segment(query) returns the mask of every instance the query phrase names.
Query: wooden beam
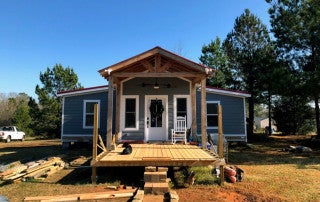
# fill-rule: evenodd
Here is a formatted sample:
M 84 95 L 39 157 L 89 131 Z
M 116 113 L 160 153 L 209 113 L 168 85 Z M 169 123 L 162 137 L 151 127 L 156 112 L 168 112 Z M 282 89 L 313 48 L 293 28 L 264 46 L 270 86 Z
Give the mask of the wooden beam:
M 116 131 L 115 129 L 116 135 L 115 133 L 116 137 L 115 137 L 116 139 L 116 145 L 118 142 L 118 135 L 120 132 L 120 112 L 121 100 L 122 90 L 122 86 L 121 82 L 119 82 L 117 83 L 116 94 Z
M 161 58 L 159 54 L 158 53 L 155 57 L 155 67 L 154 68 L 157 73 L 158 69 L 159 71 L 161 67 Z
M 97 159 L 97 153 L 98 137 L 98 114 L 99 108 L 98 104 L 95 104 L 94 107 L 94 119 L 93 136 L 93 150 L 92 159 L 95 160 Z
M 204 77 L 201 82 L 201 130 L 202 148 L 204 149 L 208 149 L 206 148 L 207 138 L 207 117 L 206 96 L 206 80 Z
M 224 148 L 223 131 L 222 113 L 222 107 L 220 104 L 218 107 L 218 133 L 219 137 L 218 146 L 219 149 L 218 150 L 219 158 L 222 159 L 224 158 Z M 220 165 L 220 185 L 223 185 L 224 181 L 224 166 L 222 165 Z
M 105 77 L 107 77 L 107 71 L 104 71 L 108 69 L 111 72 L 124 67 L 132 64 L 141 60 L 143 60 L 147 58 L 152 56 L 158 52 L 157 48 L 152 50 L 147 52 L 142 53 L 138 55 L 123 61 L 115 64 L 103 69 L 99 70 L 99 73 Z
M 171 61 L 166 62 L 163 66 L 162 65 L 159 71 L 157 72 L 164 72 L 168 70 L 173 64 Z
M 206 78 L 206 75 L 202 73 L 188 72 L 164 72 L 166 73 L 154 72 L 117 72 L 113 74 L 113 77 L 193 77 L 191 78 L 195 77 Z
M 151 63 L 145 60 L 144 60 L 140 62 L 148 71 L 149 69 L 149 72 L 155 72 L 155 70 Z
M 97 156 L 98 138 L 98 121 L 99 123 L 98 116 L 99 108 L 98 104 L 95 104 L 94 107 L 94 120 L 93 137 L 93 155 L 92 160 L 95 161 L 97 160 Z M 96 167 L 92 167 L 92 184 L 96 184 Z
M 182 57 L 178 55 L 173 54 L 164 50 L 161 50 L 160 48 L 159 53 L 160 54 L 170 59 L 174 60 L 179 63 L 193 68 L 199 71 L 205 72 L 205 67 L 203 65 L 199 64 L 196 63 L 192 61 Z
M 197 141 L 197 127 L 196 110 L 196 84 L 195 82 L 191 82 L 190 87 L 191 101 L 192 117 L 192 135 L 193 141 Z
M 223 128 L 222 117 L 222 106 L 220 105 L 218 105 L 218 131 L 219 139 L 218 143 L 219 149 L 218 153 L 220 158 L 223 158 L 224 157 L 223 142 L 223 130 L 222 126 Z
M 104 144 L 102 137 L 99 135 L 98 134 L 99 140 L 99 144 L 97 145 L 101 150 L 102 148 L 103 152 L 106 152 L 107 150 Z
M 91 179 L 92 177 L 91 181 L 92 179 L 92 184 L 96 184 L 97 180 L 97 172 L 96 171 L 97 167 L 93 166 L 92 167 L 92 174 Z
M 113 76 L 110 76 L 109 78 L 109 82 L 108 99 L 108 106 L 107 123 L 107 128 L 106 141 L 107 149 L 110 150 L 112 149 L 112 134 L 113 116 Z

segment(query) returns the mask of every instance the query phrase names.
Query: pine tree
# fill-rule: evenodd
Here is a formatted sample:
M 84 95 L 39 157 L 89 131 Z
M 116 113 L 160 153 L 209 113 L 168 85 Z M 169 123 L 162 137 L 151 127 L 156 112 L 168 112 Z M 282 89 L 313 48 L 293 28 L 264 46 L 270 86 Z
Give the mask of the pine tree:
M 77 75 L 72 68 L 68 67 L 64 68 L 61 64 L 56 64 L 52 69 L 48 68 L 44 73 L 40 72 L 40 81 L 43 84 L 41 88 L 38 84 L 36 87 L 36 93 L 38 96 L 40 107 L 40 111 L 39 115 L 38 124 L 39 132 L 46 135 L 58 137 L 60 135 L 61 123 L 61 117 L 62 107 L 61 98 L 57 97 L 57 93 L 61 91 L 77 89 L 82 88 L 80 83 L 78 83 L 78 79 Z
M 248 136 L 253 135 L 254 109 L 254 105 L 260 93 L 259 84 L 259 80 L 263 71 L 262 70 L 267 67 L 265 63 L 268 56 L 272 55 L 273 49 L 271 44 L 271 40 L 266 27 L 260 20 L 247 9 L 240 17 L 236 18 L 233 30 L 228 34 L 226 39 L 223 44 L 225 48 L 231 65 L 237 72 L 242 84 L 241 88 L 251 94 L 251 98 L 248 98 L 249 107 L 248 130 Z
M 319 109 L 320 87 L 320 17 L 320 0 L 294 0 L 290 1 L 286 0 L 275 0 L 277 1 L 267 0 L 272 5 L 269 11 L 271 19 L 272 31 L 276 39 L 278 50 L 284 60 L 285 60 L 291 65 L 291 69 L 299 73 L 302 79 L 303 91 L 298 93 L 306 99 L 308 97 L 314 100 L 315 106 L 317 137 L 320 138 L 320 116 Z

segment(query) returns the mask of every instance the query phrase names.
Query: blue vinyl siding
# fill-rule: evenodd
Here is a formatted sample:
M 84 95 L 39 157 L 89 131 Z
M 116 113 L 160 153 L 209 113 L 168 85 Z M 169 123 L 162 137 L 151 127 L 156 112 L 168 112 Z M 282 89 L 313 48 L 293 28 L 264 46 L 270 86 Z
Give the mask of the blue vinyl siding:
M 84 129 L 83 126 L 83 110 L 84 100 L 100 100 L 100 110 L 99 108 L 100 116 L 100 123 L 99 134 L 103 135 L 104 134 L 106 133 L 107 111 L 107 102 L 108 98 L 107 91 L 103 92 L 95 93 L 67 97 L 65 97 L 64 106 L 64 119 L 63 134 L 67 135 L 68 134 L 79 134 L 77 135 L 86 134 L 91 134 L 93 133 L 93 129 Z
M 159 89 L 154 89 L 152 85 L 142 86 L 142 83 L 151 84 L 155 84 L 155 78 L 133 78 L 123 83 L 122 94 L 125 95 L 139 95 L 139 130 L 126 131 L 121 134 L 125 135 L 127 133 L 133 134 L 134 138 L 142 140 L 144 139 L 145 113 L 145 95 L 168 95 L 168 135 L 170 138 L 170 131 L 173 126 L 173 113 L 174 95 L 190 95 L 190 85 L 187 81 L 177 78 L 158 78 L 158 84 L 171 84 L 170 88 L 161 85 Z M 77 135 L 81 138 L 81 135 L 89 135 L 93 133 L 93 129 L 83 129 L 83 108 L 84 100 L 100 100 L 100 123 L 99 134 L 101 134 L 104 138 L 106 133 L 108 98 L 108 93 L 106 89 L 105 91 L 93 92 L 64 97 L 64 112 L 63 135 Z M 223 117 L 223 130 L 224 134 L 241 134 L 245 135 L 244 98 L 230 95 L 223 95 L 210 92 L 207 95 L 207 101 L 218 101 L 222 105 Z M 197 114 L 197 133 L 201 133 L 201 95 L 198 91 L 196 100 L 197 104 L 196 108 Z M 115 131 L 115 124 L 116 104 L 116 93 L 114 93 L 113 127 L 113 134 Z M 208 129 L 208 133 L 216 133 L 217 129 Z
M 224 134 L 245 134 L 245 128 L 244 105 L 244 100 L 243 98 L 231 96 L 215 94 L 211 93 L 207 93 L 206 98 L 207 101 L 218 101 L 222 107 L 223 131 Z M 201 131 L 201 96 L 200 92 L 197 92 L 197 132 L 200 133 Z M 217 133 L 217 129 L 207 129 L 208 133 Z

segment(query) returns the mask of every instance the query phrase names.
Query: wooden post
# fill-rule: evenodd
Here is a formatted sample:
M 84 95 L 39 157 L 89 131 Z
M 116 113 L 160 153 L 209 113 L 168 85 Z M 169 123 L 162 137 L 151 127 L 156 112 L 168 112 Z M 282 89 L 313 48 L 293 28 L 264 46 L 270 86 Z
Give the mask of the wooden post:
M 219 134 L 218 143 L 218 150 L 219 158 L 222 159 L 224 158 L 224 145 L 223 132 L 222 115 L 222 106 L 220 105 L 218 105 L 218 136 Z M 224 181 L 224 166 L 222 165 L 220 165 L 220 185 L 223 185 Z
M 92 166 L 92 177 L 91 181 L 92 179 L 92 184 L 96 184 L 97 181 L 96 168 L 95 166 Z
M 191 101 L 192 117 L 192 127 L 191 125 L 192 131 L 191 129 L 192 133 L 192 135 L 191 133 L 194 142 L 197 142 L 197 127 L 196 110 L 196 84 L 195 82 L 191 82 L 191 90 L 190 88 L 191 94 Z
M 117 82 L 116 95 L 116 128 L 115 133 L 116 131 L 115 138 L 115 143 L 118 144 L 118 138 L 119 138 L 118 136 L 120 132 L 120 115 L 121 93 L 122 95 L 121 87 L 121 83 L 119 82 Z
M 97 155 L 98 137 L 98 113 L 99 109 L 98 104 L 95 104 L 94 107 L 94 116 L 93 139 L 93 146 L 92 161 L 94 161 L 94 163 L 97 159 Z M 96 167 L 94 166 L 92 166 L 92 183 L 95 184 L 96 182 Z
M 207 141 L 207 117 L 206 96 L 206 78 L 203 78 L 201 81 L 201 131 L 202 147 L 203 149 L 207 149 L 207 145 L 206 147 Z
M 112 134 L 113 116 L 113 76 L 110 75 L 109 80 L 108 97 L 108 108 L 107 125 L 107 133 L 106 142 L 107 148 L 108 150 L 112 150 Z

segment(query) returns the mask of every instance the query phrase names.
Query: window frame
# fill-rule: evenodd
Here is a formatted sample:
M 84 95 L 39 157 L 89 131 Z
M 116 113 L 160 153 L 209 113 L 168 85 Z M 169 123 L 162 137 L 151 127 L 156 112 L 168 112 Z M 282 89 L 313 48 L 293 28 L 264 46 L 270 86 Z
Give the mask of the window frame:
M 177 112 L 177 99 L 181 98 L 185 98 L 186 100 L 186 106 L 187 104 L 186 108 L 187 112 L 186 110 L 187 127 L 191 127 L 191 99 L 190 95 L 175 95 L 173 96 L 174 102 L 173 111 L 174 115 L 173 118 L 174 122 L 176 122 L 177 114 L 178 110 Z
M 93 126 L 87 126 L 86 123 L 86 119 L 87 115 L 94 115 L 94 111 L 93 113 L 87 113 L 86 110 L 87 103 L 97 103 L 98 105 L 98 128 L 100 128 L 100 105 L 101 107 L 100 102 L 100 100 L 83 100 L 83 120 L 82 120 L 83 122 L 82 127 L 83 125 L 83 129 L 91 129 L 95 126 L 91 125 Z
M 218 124 L 217 122 L 217 126 L 208 126 L 208 116 L 216 116 L 218 121 L 218 109 L 219 108 L 217 108 L 217 114 L 208 114 L 208 112 L 206 112 L 207 116 L 206 119 L 207 117 L 207 124 L 206 122 L 207 126 L 207 129 L 218 129 Z M 220 103 L 220 101 L 207 101 L 206 104 L 206 109 L 209 103 L 210 104 L 217 104 L 217 106 L 218 107 L 219 107 Z
M 139 129 L 139 95 L 124 95 L 122 96 L 121 109 L 121 120 L 124 120 L 122 121 L 121 122 L 121 127 L 123 131 L 138 131 Z M 135 113 L 135 127 L 127 128 L 126 127 L 126 122 L 125 124 L 126 118 L 125 120 L 126 114 L 126 100 L 129 99 L 134 99 L 136 100 Z

